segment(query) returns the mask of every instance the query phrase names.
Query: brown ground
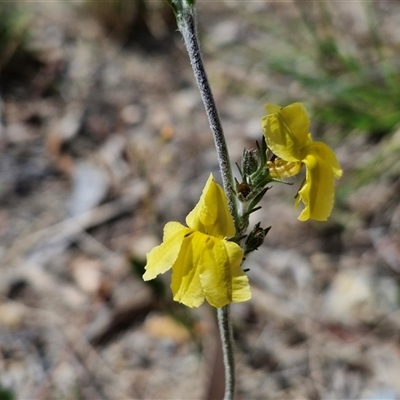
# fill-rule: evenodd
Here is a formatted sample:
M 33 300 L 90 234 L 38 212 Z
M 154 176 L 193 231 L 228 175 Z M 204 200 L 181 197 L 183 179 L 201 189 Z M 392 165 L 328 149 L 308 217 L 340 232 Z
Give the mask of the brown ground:
M 181 221 L 196 202 L 210 171 L 219 176 L 212 138 L 182 43 L 169 11 L 155 2 L 147 18 L 126 15 L 125 26 L 97 4 L 90 14 L 80 4 L 54 3 L 29 3 L 32 20 L 29 43 L 31 59 L 18 60 L 3 70 L 0 176 L 0 389 L 11 389 L 17 399 L 219 399 L 223 375 L 213 311 L 206 305 L 195 311 L 171 302 L 167 276 L 164 299 L 160 301 L 135 271 L 144 265 L 145 253 L 160 240 L 165 221 Z M 345 173 L 338 186 L 338 202 L 329 223 L 300 223 L 291 202 L 301 178 L 293 186 L 275 185 L 263 201 L 263 209 L 255 214 L 253 222 L 272 227 L 263 246 L 246 260 L 252 286 L 253 300 L 232 307 L 237 353 L 237 397 L 241 399 L 400 399 L 400 316 L 397 297 L 400 267 L 400 240 L 399 171 L 355 190 L 353 170 L 367 164 L 379 150 L 400 148 L 399 133 L 376 144 L 357 134 L 341 140 L 336 128 L 329 128 L 325 140 L 335 148 Z M 284 35 L 293 46 L 301 46 L 298 35 L 288 35 L 297 29 L 298 9 L 290 3 L 235 2 L 217 3 L 199 2 L 199 21 L 206 62 L 233 161 L 239 161 L 243 147 L 253 147 L 261 137 L 260 120 L 265 102 L 284 103 L 291 99 L 308 99 L 300 84 L 268 70 L 267 55 L 285 50 L 277 36 Z M 362 22 L 353 3 L 335 11 L 346 14 L 351 27 L 362 37 Z M 396 13 L 387 12 L 385 30 L 398 19 Z

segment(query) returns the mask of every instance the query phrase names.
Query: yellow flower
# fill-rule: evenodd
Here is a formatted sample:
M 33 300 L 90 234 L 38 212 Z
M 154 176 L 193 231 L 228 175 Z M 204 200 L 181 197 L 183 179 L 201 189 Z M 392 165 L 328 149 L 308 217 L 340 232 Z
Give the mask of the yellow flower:
M 278 158 L 267 163 L 273 178 L 284 178 L 296 175 L 304 164 L 306 168 L 306 176 L 295 198 L 295 207 L 302 201 L 305 207 L 302 211 L 298 219 L 302 221 L 309 219 L 324 221 L 329 217 L 333 206 L 334 198 L 334 178 L 342 177 L 342 171 L 334 153 L 327 145 L 321 142 L 313 142 L 309 129 L 310 121 L 303 103 L 294 103 L 282 108 L 271 104 L 266 105 L 267 115 L 262 118 L 262 126 L 267 146 Z
M 214 180 L 211 173 L 198 203 L 186 218 L 187 227 L 177 222 L 170 222 L 165 225 L 163 243 L 150 251 L 147 255 L 146 273 L 142 276 L 145 281 L 150 280 L 172 268 L 172 278 L 171 287 L 175 300 L 191 307 L 198 307 L 206 300 L 213 306 L 219 308 L 233 302 L 239 302 L 249 300 L 251 296 L 248 278 L 241 268 L 243 251 L 239 245 L 225 239 L 235 235 L 235 229 L 233 221 L 228 209 L 226 196 L 223 190 Z

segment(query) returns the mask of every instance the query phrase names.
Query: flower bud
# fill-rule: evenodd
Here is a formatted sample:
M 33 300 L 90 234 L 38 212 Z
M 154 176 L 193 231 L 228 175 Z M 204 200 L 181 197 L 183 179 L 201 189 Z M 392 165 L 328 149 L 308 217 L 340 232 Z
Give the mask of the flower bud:
M 260 226 L 260 222 L 255 225 L 253 229 L 248 236 L 245 242 L 244 247 L 244 255 L 246 255 L 253 251 L 257 250 L 263 243 L 266 236 L 271 227 L 269 227 L 265 229 L 261 227 Z
M 243 175 L 247 177 L 251 176 L 254 173 L 258 170 L 259 162 L 258 151 L 253 149 L 250 150 L 244 149 L 242 159 L 242 165 Z

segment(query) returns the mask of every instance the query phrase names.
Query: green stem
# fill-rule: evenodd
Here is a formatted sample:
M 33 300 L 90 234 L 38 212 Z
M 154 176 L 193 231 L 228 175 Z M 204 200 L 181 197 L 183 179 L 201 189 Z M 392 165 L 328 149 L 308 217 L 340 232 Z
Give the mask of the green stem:
M 213 136 L 218 158 L 219 164 L 224 190 L 227 197 L 229 210 L 233 218 L 237 236 L 242 230 L 234 189 L 234 184 L 228 150 L 218 112 L 204 66 L 197 34 L 194 6 L 189 7 L 182 7 L 178 10 L 177 19 L 179 29 L 183 37 L 190 61 L 195 77 L 203 102 Z M 224 400 L 233 400 L 235 388 L 235 372 L 233 340 L 229 309 L 229 304 L 217 310 L 217 315 L 222 344 L 225 373 L 225 391 Z
M 178 27 L 183 37 L 190 61 L 195 77 L 203 102 L 215 143 L 224 190 L 227 197 L 229 210 L 233 218 L 237 234 L 241 229 L 240 222 L 234 190 L 234 184 L 227 145 L 212 91 L 209 83 L 202 59 L 200 47 L 197 35 L 196 22 L 193 7 L 189 10 L 185 10 L 178 20 Z
M 225 306 L 217 309 L 217 316 L 218 320 L 223 352 L 224 365 L 225 369 L 225 391 L 224 400 L 234 400 L 235 384 L 235 366 L 234 359 L 233 336 L 230 318 L 230 311 L 229 304 Z

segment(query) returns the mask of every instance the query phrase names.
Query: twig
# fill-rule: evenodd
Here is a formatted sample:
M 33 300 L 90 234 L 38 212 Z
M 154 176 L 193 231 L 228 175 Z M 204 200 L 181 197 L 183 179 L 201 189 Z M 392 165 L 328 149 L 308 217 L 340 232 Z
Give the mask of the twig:
M 95 208 L 75 217 L 70 218 L 25 236 L 16 241 L 14 245 L 10 248 L 6 254 L 5 259 L 10 260 L 17 254 L 23 254 L 35 247 L 46 246 L 58 244 L 73 239 L 79 234 L 87 229 L 101 224 L 126 212 L 131 212 L 141 199 L 147 194 L 147 186 L 138 181 L 135 193 L 130 193 L 118 199 Z

